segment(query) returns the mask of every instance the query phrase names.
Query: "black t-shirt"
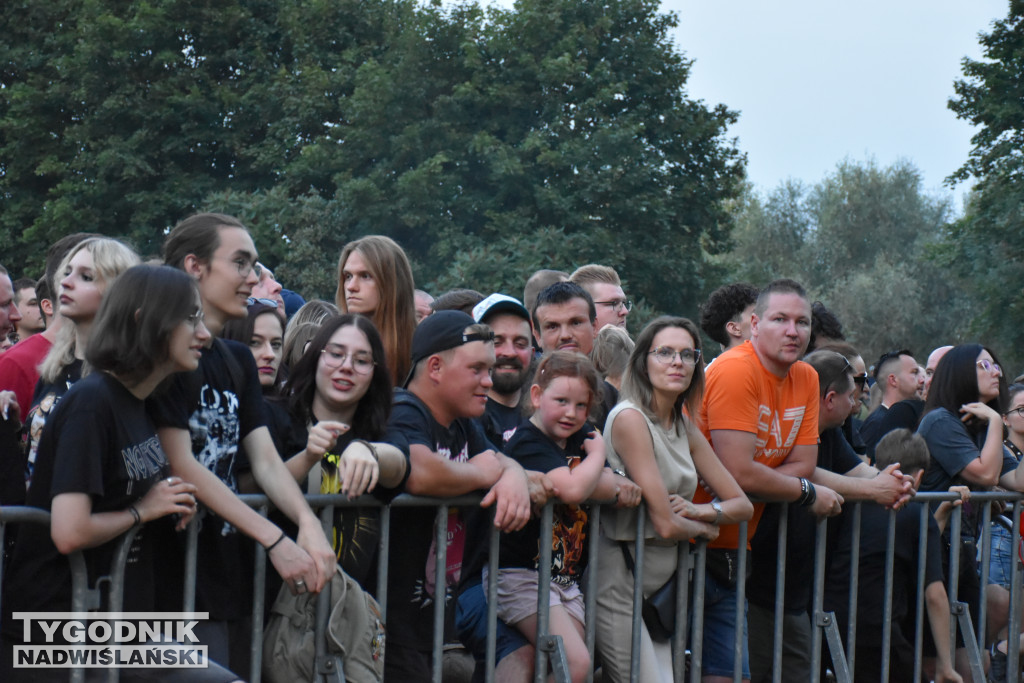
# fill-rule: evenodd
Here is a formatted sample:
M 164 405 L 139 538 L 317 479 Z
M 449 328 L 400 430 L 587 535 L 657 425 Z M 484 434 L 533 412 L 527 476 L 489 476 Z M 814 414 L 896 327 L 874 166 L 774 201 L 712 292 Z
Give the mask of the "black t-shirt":
M 503 453 L 507 443 L 511 439 L 523 418 L 519 408 L 506 406 L 489 397 L 487 401 L 486 409 L 481 421 L 485 435 L 489 442 L 497 446 Z
M 554 506 L 551 580 L 561 585 L 579 584 L 586 566 L 588 506 L 558 504 Z M 546 473 L 559 467 L 576 467 L 586 455 L 582 444 L 595 427 L 587 423 L 568 439 L 564 450 L 528 420 L 522 423 L 508 445 L 507 455 L 515 460 L 525 469 Z M 539 518 L 533 517 L 522 530 L 504 534 L 501 539 L 499 565 L 504 568 L 517 568 L 538 569 L 541 526 Z
M 861 515 L 857 623 L 857 645 L 880 646 L 882 637 L 885 573 L 889 511 L 875 504 L 863 504 Z M 894 629 L 899 629 L 915 599 L 920 529 L 921 503 L 911 502 L 896 512 L 893 583 L 892 621 Z M 824 610 L 835 612 L 841 633 L 846 633 L 850 589 L 851 545 L 853 537 L 853 512 L 845 509 L 840 517 L 830 570 L 826 574 Z M 928 514 L 927 545 L 925 564 L 925 586 L 943 579 L 941 555 L 943 546 L 937 524 L 932 516 Z
M 809 607 L 813 585 L 814 557 L 817 518 L 811 513 L 810 508 L 789 502 L 787 530 L 784 607 L 790 613 L 805 612 Z M 766 506 L 751 543 L 752 574 L 747 581 L 747 598 L 755 604 L 768 608 L 774 608 L 776 573 L 778 558 L 778 529 L 780 517 L 780 503 Z M 820 436 L 817 466 L 836 473 L 845 474 L 862 463 L 838 427 L 824 430 Z
M 376 578 L 380 531 L 380 509 L 374 508 L 335 507 L 330 539 L 340 566 L 366 590 L 372 593 L 376 592 Z M 340 435 L 334 448 L 321 459 L 321 481 L 305 493 L 340 493 L 340 482 L 338 478 L 338 458 L 355 438 L 363 438 L 369 441 L 382 441 L 382 435 L 360 434 L 357 427 Z M 296 416 L 283 413 L 289 420 L 286 432 L 274 438 L 282 442 L 282 456 L 285 460 L 305 450 L 308 440 L 308 430 L 306 424 Z M 378 484 L 370 494 L 382 502 L 388 502 L 400 492 L 400 488 L 388 489 Z M 278 512 L 273 520 L 294 538 L 297 527 Z
M 909 399 L 895 403 L 877 419 L 873 429 L 872 442 L 867 443 L 867 454 L 871 462 L 875 463 L 875 449 L 879 441 L 887 434 L 895 429 L 904 428 L 913 432 L 917 429 L 924 407 L 924 402 L 918 399 Z
M 143 402 L 135 397 L 121 383 L 104 373 L 97 372 L 75 383 L 50 415 L 41 437 L 33 482 L 27 494 L 28 505 L 50 511 L 53 498 L 64 493 L 84 493 L 90 495 L 93 513 L 122 510 L 136 502 L 160 479 L 168 476 L 169 466 Z M 68 558 L 60 554 L 51 539 L 49 526 L 33 524 L 21 527 L 6 585 L 5 616 L 14 611 L 65 611 L 70 608 L 71 582 Z M 135 536 L 126 564 L 124 609 L 130 611 L 153 610 L 157 592 L 165 582 L 157 573 L 163 563 L 158 555 L 173 542 L 173 521 L 167 517 L 147 523 Z M 84 551 L 91 586 L 98 576 L 107 575 L 119 538 Z
M 881 404 L 867 416 L 861 425 L 860 430 L 860 436 L 867 448 L 867 452 L 873 463 L 873 454 L 875 446 L 882 436 L 880 432 L 882 421 L 889 409 L 885 406 Z
M 192 451 L 197 461 L 213 472 L 234 492 L 238 491 L 237 480 L 239 473 L 249 469 L 248 461 L 240 444 L 243 438 L 256 429 L 266 425 L 265 407 L 254 358 L 246 346 L 238 342 L 215 339 L 210 348 L 204 349 L 196 372 L 175 374 L 167 390 L 151 398 L 149 404 L 157 426 L 184 429 L 190 431 Z M 209 612 L 213 620 L 237 619 L 249 614 L 252 591 L 253 546 L 229 523 L 207 510 L 200 522 L 196 588 L 198 609 Z
M 63 369 L 59 377 L 52 383 L 46 383 L 41 379 L 37 382 L 33 395 L 30 408 L 23 420 L 28 429 L 28 447 L 25 480 L 26 489 L 31 483 L 40 439 L 47 420 L 62 398 L 68 391 L 81 377 L 83 361 L 76 359 Z
M 434 510 L 421 508 L 397 508 L 392 511 L 387 620 L 388 636 L 407 646 L 428 651 L 433 643 L 433 608 L 435 592 Z M 396 388 L 394 404 L 389 423 L 387 441 L 396 445 L 408 455 L 410 445 L 423 445 L 440 456 L 455 461 L 465 461 L 477 454 L 492 448 L 477 421 L 464 418 L 457 419 L 448 427 L 439 424 L 422 401 L 409 391 Z M 462 509 L 452 508 L 448 522 L 448 569 L 447 586 L 457 579 L 465 546 L 465 523 Z M 451 591 L 446 590 L 446 601 L 451 599 Z

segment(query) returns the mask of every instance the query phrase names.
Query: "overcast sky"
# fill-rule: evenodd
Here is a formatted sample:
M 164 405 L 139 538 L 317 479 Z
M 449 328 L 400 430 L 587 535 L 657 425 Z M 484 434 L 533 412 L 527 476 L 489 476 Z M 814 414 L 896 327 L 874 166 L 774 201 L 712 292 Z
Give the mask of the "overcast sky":
M 949 194 L 942 181 L 962 164 L 970 149 L 971 126 L 957 119 L 946 106 L 963 56 L 980 57 L 977 33 L 988 30 L 993 20 L 1007 15 L 1008 0 L 863 0 L 855 4 L 804 0 L 757 2 L 753 0 L 663 0 L 662 9 L 679 14 L 675 46 L 695 61 L 688 87 L 689 95 L 710 104 L 723 103 L 740 113 L 739 122 L 730 130 L 748 156 L 748 177 L 762 190 L 771 189 L 787 178 L 816 183 L 846 157 L 858 162 L 873 157 L 881 166 L 906 158 L 920 169 L 926 191 Z M 512 0 L 498 0 L 500 5 L 512 7 Z M 966 186 L 954 190 L 958 200 Z

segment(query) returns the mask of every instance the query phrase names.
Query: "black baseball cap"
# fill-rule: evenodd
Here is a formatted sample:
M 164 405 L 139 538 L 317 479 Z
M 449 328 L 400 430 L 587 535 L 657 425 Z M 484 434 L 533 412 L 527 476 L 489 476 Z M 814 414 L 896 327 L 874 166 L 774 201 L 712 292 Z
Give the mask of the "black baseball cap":
M 434 354 L 461 346 L 467 343 L 477 341 L 489 342 L 494 340 L 493 332 L 465 334 L 466 328 L 477 323 L 472 317 L 462 311 L 454 310 L 443 310 L 434 313 L 421 321 L 416 327 L 412 342 L 412 368 L 403 385 L 407 387 L 415 372 L 416 364 Z

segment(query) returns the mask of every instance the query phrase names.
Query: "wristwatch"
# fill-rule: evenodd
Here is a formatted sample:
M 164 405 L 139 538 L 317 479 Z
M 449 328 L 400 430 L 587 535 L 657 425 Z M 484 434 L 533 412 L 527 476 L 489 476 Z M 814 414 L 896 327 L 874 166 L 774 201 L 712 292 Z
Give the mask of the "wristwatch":
M 629 479 L 628 475 L 626 473 L 623 469 L 617 468 L 613 469 L 612 470 L 613 474 L 615 474 L 624 478 Z
M 712 501 L 710 504 L 716 513 L 716 517 L 713 523 L 716 525 L 720 524 L 723 517 L 723 510 L 721 504 L 717 501 Z

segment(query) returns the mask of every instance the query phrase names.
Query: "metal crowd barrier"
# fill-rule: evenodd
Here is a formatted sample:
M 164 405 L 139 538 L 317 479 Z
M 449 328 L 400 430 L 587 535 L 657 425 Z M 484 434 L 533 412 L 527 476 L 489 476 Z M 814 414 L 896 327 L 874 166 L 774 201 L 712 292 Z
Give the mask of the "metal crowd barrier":
M 982 654 L 986 647 L 986 590 L 990 560 L 990 502 L 1012 503 L 1012 571 L 1008 634 L 1021 633 L 1022 567 L 1019 556 L 1022 494 L 979 492 L 971 495 L 972 504 L 982 503 L 979 618 L 976 625 L 958 594 L 957 580 L 948 580 L 951 653 L 957 631 L 962 634 L 974 679 L 984 681 Z M 849 503 L 844 512 L 853 516 L 848 629 L 843 639 L 832 614 L 824 611 L 827 518 L 817 520 L 811 615 L 812 630 L 810 682 L 819 683 L 824 643 L 831 655 L 836 683 L 849 683 L 855 671 L 856 627 L 861 506 L 874 503 Z M 688 667 L 690 683 L 697 683 L 701 678 L 706 543 L 679 543 L 677 606 L 677 628 L 671 642 L 675 681 L 684 682 Z M 436 576 L 446 575 L 446 523 L 449 507 L 478 505 L 479 494 L 443 500 L 402 494 L 386 505 L 369 496 L 350 501 L 342 495 L 307 495 L 309 505 L 319 512 L 326 531 L 337 507 L 379 507 L 381 512 L 377 599 L 386 615 L 391 507 L 436 507 Z M 552 503 L 543 508 L 538 607 L 538 632 L 534 681 L 546 681 L 550 667 L 555 680 L 569 680 L 561 639 L 548 633 L 552 522 Z M 927 523 L 933 505 L 958 498 L 954 493 L 919 493 L 914 500 L 922 503 L 914 621 L 916 626 L 914 648 L 915 679 L 920 680 L 923 657 L 925 550 Z M 780 504 L 774 619 L 772 681 L 781 683 L 788 505 Z M 593 505 L 589 521 L 589 570 L 585 577 L 585 643 L 595 665 L 595 622 L 597 543 L 601 506 Z M 251 683 L 260 683 L 266 554 L 257 544 L 254 571 Z M 640 641 L 645 518 L 641 508 L 637 523 L 632 634 L 631 682 L 638 682 Z M 882 667 L 878 680 L 889 679 L 896 512 L 890 511 L 885 574 Z M 343 665 L 326 651 L 325 633 L 330 604 L 329 590 L 318 600 L 316 626 L 317 681 L 344 681 Z M 72 612 L 99 609 L 99 587 L 87 586 L 85 564 L 79 551 L 69 556 L 73 580 Z M 497 571 L 490 571 L 487 584 L 488 617 L 485 682 L 494 682 Z M 121 609 L 125 563 L 133 532 L 123 536 L 109 576 L 111 612 Z M 197 525 L 194 521 L 187 530 L 184 612 L 194 611 Z M 433 681 L 442 682 L 445 611 L 446 600 L 434 600 Z M 49 514 L 33 508 L 0 507 L 0 548 L 8 523 L 49 524 Z M 950 577 L 957 577 L 963 508 L 955 507 L 950 520 Z M 1008 638 L 1008 680 L 1020 680 L 1019 640 Z M 733 648 L 734 681 L 741 681 L 742 630 L 738 628 Z M 264 495 L 246 495 L 241 499 L 266 516 L 269 503 Z M 745 585 L 738 582 L 737 623 L 744 623 Z M 501 532 L 491 525 L 489 541 L 490 556 L 496 558 Z M 740 548 L 738 574 L 743 577 L 748 560 L 746 548 Z M 70 681 L 83 681 L 83 669 L 70 671 Z M 117 683 L 118 671 L 111 669 L 108 680 Z M 746 536 L 746 523 L 740 525 L 740 539 Z

